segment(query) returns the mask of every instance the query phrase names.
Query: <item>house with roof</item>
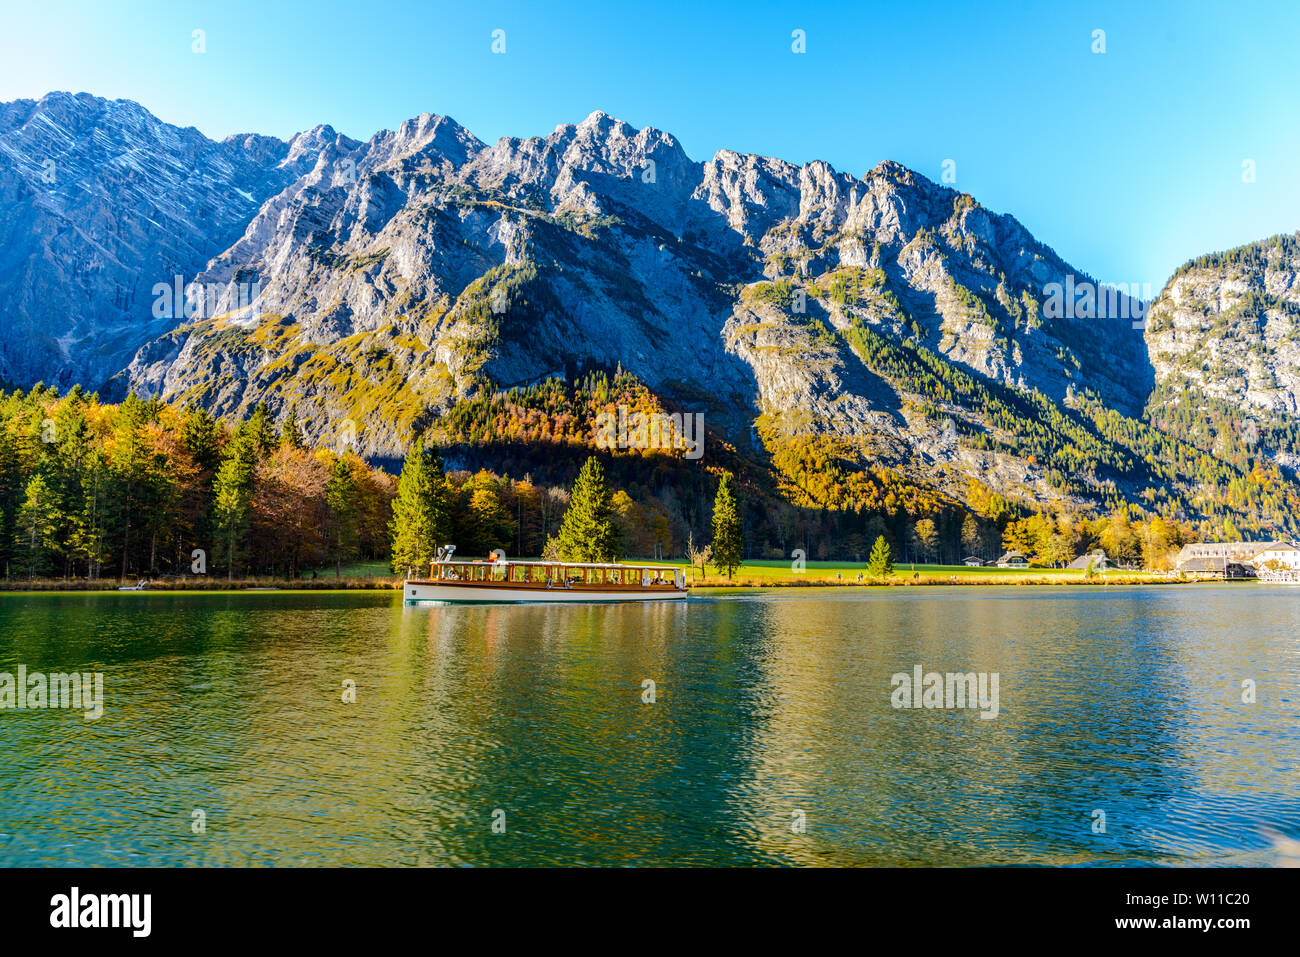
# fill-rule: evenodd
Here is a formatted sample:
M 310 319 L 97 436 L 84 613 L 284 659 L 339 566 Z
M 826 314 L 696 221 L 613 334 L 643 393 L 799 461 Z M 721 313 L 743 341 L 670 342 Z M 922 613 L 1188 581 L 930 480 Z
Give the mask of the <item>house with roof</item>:
M 1189 563 L 1196 562 L 1200 568 L 1206 561 L 1222 570 L 1227 563 L 1245 564 L 1252 561 L 1255 556 L 1266 549 L 1282 543 L 1268 541 L 1264 542 L 1239 542 L 1193 543 L 1184 546 L 1175 559 L 1176 568 L 1181 571 L 1193 571 L 1191 567 L 1184 567 Z
M 1300 541 L 1273 544 L 1257 553 L 1251 562 L 1261 580 L 1294 582 L 1300 579 Z
M 980 557 L 970 556 L 963 560 L 963 565 L 970 567 L 981 567 L 986 563 Z
M 1206 558 L 1195 558 L 1179 563 L 1178 571 L 1185 574 L 1222 579 L 1247 579 L 1256 577 L 1256 569 L 1249 561 L 1243 562 L 1231 561 L 1225 558 L 1204 557 Z
M 1017 551 L 1009 551 L 999 558 L 996 563 L 996 567 L 1003 568 L 1027 568 L 1030 564 L 1023 554 Z
M 1110 561 L 1103 550 L 1097 549 L 1091 552 L 1078 556 L 1067 565 L 1067 569 L 1076 570 L 1086 570 L 1091 567 L 1093 571 L 1103 572 L 1115 567 Z
M 1258 568 L 1271 562 L 1292 569 L 1300 569 L 1300 543 L 1290 542 L 1284 543 L 1279 541 L 1257 552 L 1251 559 L 1252 563 Z

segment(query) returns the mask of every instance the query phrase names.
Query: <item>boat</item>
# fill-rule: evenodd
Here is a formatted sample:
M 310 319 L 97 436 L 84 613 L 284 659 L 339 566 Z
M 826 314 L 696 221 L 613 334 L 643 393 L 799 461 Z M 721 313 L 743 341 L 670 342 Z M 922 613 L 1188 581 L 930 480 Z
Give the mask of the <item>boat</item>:
M 117 590 L 120 591 L 141 591 L 145 590 L 147 584 L 145 580 L 139 580 L 137 584 L 133 586 L 119 586 Z
M 404 598 L 407 603 L 428 601 L 466 603 L 530 602 L 606 602 L 678 600 L 687 598 L 684 570 L 663 566 L 643 566 L 614 563 L 583 563 L 521 560 L 469 561 L 451 559 L 452 548 L 440 550 L 439 558 L 431 563 L 429 578 L 408 578 L 403 583 Z

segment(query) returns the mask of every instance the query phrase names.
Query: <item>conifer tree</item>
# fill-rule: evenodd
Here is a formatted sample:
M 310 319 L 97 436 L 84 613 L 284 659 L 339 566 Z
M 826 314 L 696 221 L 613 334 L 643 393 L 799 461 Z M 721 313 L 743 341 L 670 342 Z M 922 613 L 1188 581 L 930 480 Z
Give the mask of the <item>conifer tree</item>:
M 730 473 L 724 473 L 719 484 L 714 503 L 713 522 L 712 560 L 715 568 L 726 573 L 730 580 L 742 559 L 742 543 L 740 519 L 737 503 L 733 493 Z
M 390 525 L 391 567 L 394 573 L 402 573 L 411 568 L 424 573 L 436 555 L 436 550 L 450 532 L 446 482 L 440 460 L 432 450 L 425 449 L 421 440 L 417 440 L 405 460 L 400 476 Z
M 201 469 L 215 472 L 220 463 L 219 427 L 215 419 L 208 411 L 200 407 L 193 407 L 186 412 L 182 428 L 182 442 Z
M 283 425 L 281 433 L 281 445 L 298 449 L 303 449 L 305 445 L 304 439 L 298 423 L 296 412 L 296 404 L 291 404 L 288 415 Z
M 554 539 L 548 543 L 547 550 L 567 562 L 614 562 L 619 556 L 621 546 L 612 504 L 612 494 L 606 482 L 604 471 L 599 459 L 591 455 L 582 466 L 572 491 L 568 510 Z
M 341 568 L 344 561 L 352 559 L 356 555 L 357 531 L 356 484 L 352 474 L 350 461 L 340 455 L 334 462 L 326 489 L 326 501 L 331 523 L 330 546 L 336 566 L 336 579 L 341 579 Z
M 878 536 L 872 548 L 867 567 L 867 577 L 874 581 L 882 581 L 893 574 L 893 560 L 890 547 L 883 534 Z
M 273 422 L 269 409 L 265 401 L 260 401 L 255 408 L 253 414 L 245 425 L 251 432 L 255 441 L 257 459 L 265 458 L 277 445 Z
M 118 408 L 110 464 L 111 490 L 105 501 L 110 504 L 109 521 L 118 534 L 114 536 L 121 544 L 121 578 L 126 577 L 133 548 L 138 550 L 137 538 L 142 518 L 143 504 L 147 498 L 148 449 L 144 433 L 149 414 L 148 405 L 133 394 L 128 394 Z
M 53 564 L 58 548 L 57 535 L 59 520 L 54 494 L 41 474 L 37 472 L 27 484 L 24 499 L 18 513 L 15 550 L 18 569 L 30 578 L 47 571 Z
M 241 427 L 229 445 L 214 482 L 215 501 L 214 506 L 216 530 L 214 556 L 219 564 L 225 564 L 229 580 L 233 579 L 234 568 L 243 557 L 245 541 L 249 527 L 257 444 L 254 429 Z
M 106 555 L 105 512 L 106 466 L 100 452 L 92 452 L 86 456 L 82 474 L 79 481 L 83 496 L 78 505 L 69 544 L 74 558 L 85 563 L 87 578 L 94 580 L 100 578 Z

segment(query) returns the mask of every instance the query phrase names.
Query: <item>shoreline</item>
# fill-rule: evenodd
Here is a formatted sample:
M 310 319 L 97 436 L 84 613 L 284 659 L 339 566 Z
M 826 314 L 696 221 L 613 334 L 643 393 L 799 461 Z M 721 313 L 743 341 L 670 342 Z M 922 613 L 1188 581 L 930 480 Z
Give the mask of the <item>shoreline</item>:
M 1110 578 L 1104 576 L 1088 577 L 1046 576 L 993 576 L 982 578 L 967 576 L 949 579 L 933 576 L 874 582 L 813 579 L 761 581 L 750 579 L 731 580 L 707 578 L 688 582 L 687 590 L 748 590 L 818 588 L 872 589 L 950 587 L 1095 586 L 1100 587 L 1211 584 L 1233 585 L 1270 584 L 1259 580 L 1129 575 Z M 344 580 L 338 581 L 278 581 L 187 583 L 161 583 L 141 589 L 122 589 L 119 585 L 106 583 L 36 581 L 26 585 L 12 582 L 0 586 L 0 595 L 57 593 L 114 594 L 173 594 L 250 592 L 254 593 L 295 592 L 401 591 L 404 579 L 384 580 Z

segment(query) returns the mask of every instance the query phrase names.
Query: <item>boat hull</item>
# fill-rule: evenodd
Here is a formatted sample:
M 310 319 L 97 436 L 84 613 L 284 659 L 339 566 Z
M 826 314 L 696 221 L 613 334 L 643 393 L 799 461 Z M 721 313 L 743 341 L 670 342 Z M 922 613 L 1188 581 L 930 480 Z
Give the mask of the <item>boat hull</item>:
M 403 586 L 404 601 L 410 602 L 499 603 L 540 602 L 561 603 L 684 600 L 687 596 L 687 591 L 673 588 L 621 590 L 578 586 L 567 588 L 545 588 L 513 587 L 504 583 L 463 583 L 429 582 L 406 580 Z

